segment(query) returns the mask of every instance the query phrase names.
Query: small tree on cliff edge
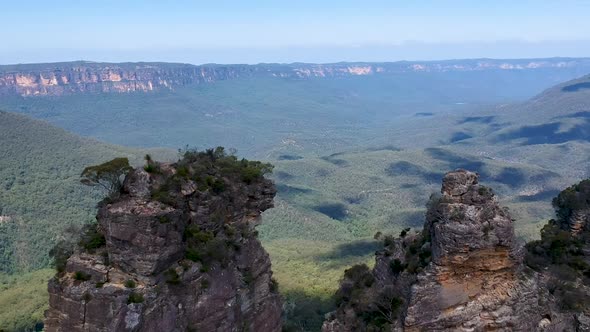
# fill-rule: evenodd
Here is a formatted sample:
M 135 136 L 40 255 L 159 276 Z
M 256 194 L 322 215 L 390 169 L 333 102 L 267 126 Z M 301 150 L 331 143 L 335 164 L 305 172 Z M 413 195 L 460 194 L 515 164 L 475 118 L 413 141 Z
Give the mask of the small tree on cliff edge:
M 99 165 L 86 167 L 81 174 L 81 183 L 86 185 L 99 187 L 107 191 L 110 196 L 114 195 L 120 191 L 122 187 L 122 183 L 124 176 L 132 170 L 132 168 L 129 164 L 128 158 L 117 158 Z

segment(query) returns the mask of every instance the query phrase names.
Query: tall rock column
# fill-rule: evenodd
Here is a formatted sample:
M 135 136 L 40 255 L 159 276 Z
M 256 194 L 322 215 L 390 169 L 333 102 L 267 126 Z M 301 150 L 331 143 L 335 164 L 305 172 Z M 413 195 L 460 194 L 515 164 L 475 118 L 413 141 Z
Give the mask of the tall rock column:
M 413 286 L 405 320 L 406 330 L 440 329 L 473 330 L 509 328 L 522 321 L 521 317 L 524 313 L 515 308 L 521 306 L 516 302 L 526 300 L 514 297 L 522 285 L 516 275 L 521 259 L 515 245 L 513 226 L 511 218 L 507 211 L 499 206 L 491 189 L 478 184 L 478 174 L 459 169 L 444 176 L 440 199 L 429 209 L 425 227 L 431 238 L 432 262 L 418 277 L 417 283 Z
M 543 277 L 523 264 L 525 251 L 523 246 L 516 243 L 512 220 L 507 210 L 500 207 L 491 189 L 480 185 L 478 174 L 464 170 L 456 170 L 445 175 L 440 197 L 434 197 L 429 204 L 423 231 L 413 232 L 408 229 L 401 232 L 399 237 L 383 236 L 384 248 L 376 253 L 376 262 L 372 271 L 366 266 L 358 265 L 346 271 L 340 288 L 336 295 L 339 301 L 337 310 L 329 315 L 323 326 L 323 332 L 360 331 L 559 331 L 571 325 L 571 320 L 561 323 L 563 317 L 555 311 L 553 297 L 546 291 Z
M 46 314 L 46 331 L 53 331 L 249 331 L 276 332 L 281 330 L 281 301 L 272 278 L 271 263 L 269 257 L 256 237 L 255 227 L 260 221 L 260 213 L 273 206 L 273 198 L 276 192 L 273 183 L 261 175 L 259 163 L 237 160 L 220 152 L 207 154 L 194 152 L 176 164 L 149 163 L 150 174 L 142 169 L 133 170 L 127 177 L 121 195 L 113 200 L 102 203 L 97 216 L 98 223 L 94 235 L 97 245 L 81 245 L 67 261 L 64 270 L 49 282 L 50 307 Z

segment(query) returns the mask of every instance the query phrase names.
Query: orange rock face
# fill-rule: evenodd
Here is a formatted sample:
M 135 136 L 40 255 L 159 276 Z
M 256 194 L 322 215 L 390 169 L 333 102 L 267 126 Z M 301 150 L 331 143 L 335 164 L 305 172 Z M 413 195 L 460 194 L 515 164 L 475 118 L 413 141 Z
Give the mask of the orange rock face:
M 440 197 L 429 204 L 424 229 L 418 233 L 405 232 L 398 238 L 387 237 L 384 241 L 385 247 L 376 253 L 376 265 L 369 275 L 346 275 L 337 294 L 340 299 L 339 309 L 329 315 L 323 326 L 323 332 L 358 331 L 561 331 L 585 330 L 590 327 L 590 318 L 583 313 L 572 314 L 559 309 L 560 302 L 550 293 L 551 277 L 531 269 L 522 262 L 526 251 L 515 239 L 512 220 L 507 210 L 500 207 L 491 189 L 479 184 L 479 175 L 462 169 L 445 174 Z M 368 284 L 357 280 L 373 280 Z

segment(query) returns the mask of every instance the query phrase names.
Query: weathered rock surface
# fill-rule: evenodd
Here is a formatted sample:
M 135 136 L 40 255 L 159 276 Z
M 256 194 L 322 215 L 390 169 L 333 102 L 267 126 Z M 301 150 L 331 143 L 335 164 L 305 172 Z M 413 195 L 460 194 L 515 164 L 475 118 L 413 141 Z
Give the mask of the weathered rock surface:
M 97 215 L 99 233 L 104 235 L 106 245 L 90 252 L 79 249 L 68 259 L 65 270 L 49 282 L 50 308 L 46 313 L 45 331 L 266 331 L 273 332 L 281 330 L 281 301 L 273 284 L 270 259 L 257 239 L 255 228 L 262 211 L 272 207 L 275 188 L 271 181 L 262 178 L 246 183 L 233 176 L 226 176 L 214 168 L 207 171 L 211 179 L 215 178 L 225 184 L 224 191 L 215 193 L 211 188 L 198 188 L 193 176 L 174 177 L 180 165 L 161 165 L 161 173 L 148 173 L 142 169 L 133 170 L 127 177 L 120 197 L 109 203 L 102 204 Z M 188 241 L 193 241 L 195 258 L 187 259 L 191 245 Z M 189 168 L 199 167 L 198 163 L 181 166 Z M 165 196 L 157 201 L 154 192 Z M 189 186 L 194 190 L 180 190 Z
M 338 293 L 339 309 L 328 316 L 322 331 L 488 331 L 585 331 L 589 328 L 587 310 L 564 310 L 551 288 L 554 277 L 531 269 L 524 262 L 526 249 L 515 240 L 512 220 L 507 210 L 500 207 L 491 189 L 478 184 L 478 174 L 463 170 L 448 173 L 444 178 L 440 198 L 432 200 L 428 209 L 424 230 L 419 233 L 402 233 L 400 238 L 385 237 L 385 249 L 376 252 L 376 265 L 370 273 L 360 277 L 347 270 L 341 288 Z M 368 283 L 359 283 L 358 280 L 375 280 Z M 580 292 L 586 292 L 585 286 L 579 285 Z

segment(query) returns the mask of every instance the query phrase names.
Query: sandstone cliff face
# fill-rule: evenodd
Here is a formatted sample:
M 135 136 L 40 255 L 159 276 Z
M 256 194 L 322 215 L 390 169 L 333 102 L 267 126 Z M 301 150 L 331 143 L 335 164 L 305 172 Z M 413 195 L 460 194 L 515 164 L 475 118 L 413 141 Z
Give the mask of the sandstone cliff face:
M 169 165 L 151 163 L 152 173 L 139 168 L 127 175 L 121 195 L 111 202 L 103 203 L 98 213 L 98 233 L 104 235 L 104 245 L 92 250 L 78 249 L 67 261 L 64 271 L 49 282 L 50 308 L 46 313 L 46 331 L 274 331 L 281 331 L 281 301 L 272 277 L 270 258 L 257 239 L 255 227 L 259 221 L 261 212 L 272 207 L 275 189 L 271 181 L 258 177 L 245 182 L 235 175 L 229 175 L 216 166 L 206 165 L 208 158 L 201 155 L 198 160 Z
M 162 90 L 169 90 L 180 86 L 197 83 L 203 83 L 251 75 L 252 68 L 245 66 L 226 67 L 222 66 L 205 66 L 201 67 L 181 64 L 101 64 L 80 62 L 49 65 L 41 68 L 0 71 L 0 95 L 41 96 L 57 96 L 81 93 L 113 93 L 146 92 Z
M 254 77 L 274 77 L 298 79 L 371 75 L 392 74 L 411 72 L 437 72 L 499 70 L 535 70 L 551 68 L 580 68 L 581 73 L 590 67 L 590 60 L 582 59 L 511 60 L 482 60 L 415 62 L 373 63 L 300 64 L 217 65 L 204 65 L 198 66 L 186 64 L 162 63 L 109 63 L 77 62 L 46 64 L 0 66 L 0 96 L 57 96 L 84 93 L 115 93 L 146 92 L 171 89 L 191 84 L 199 84 L 232 79 Z
M 377 253 L 375 269 L 361 274 L 347 270 L 340 290 L 337 295 L 339 306 L 337 311 L 330 314 L 323 326 L 323 331 L 569 331 L 577 330 L 585 331 L 590 328 L 585 310 L 564 310 L 556 293 L 552 293 L 553 275 L 532 270 L 523 261 L 526 254 L 525 248 L 515 240 L 512 220 L 507 210 L 499 206 L 491 190 L 478 184 L 478 174 L 462 170 L 447 173 L 443 181 L 442 196 L 430 202 L 424 229 L 421 233 L 409 234 L 404 231 L 399 238 L 385 237 L 385 248 Z M 576 285 L 582 293 L 586 291 L 585 285 Z
M 404 324 L 408 330 L 444 328 L 486 329 L 514 327 L 519 319 L 525 312 L 516 310 L 510 306 L 510 293 L 519 292 L 519 280 L 515 277 L 518 258 L 514 251 L 515 247 L 512 221 L 508 213 L 500 208 L 489 189 L 478 185 L 477 175 L 466 170 L 447 174 L 443 181 L 442 196 L 435 206 L 431 209 L 425 230 L 431 234 L 432 261 L 418 277 L 418 282 L 412 289 Z M 523 303 L 523 298 L 514 299 L 512 304 Z

